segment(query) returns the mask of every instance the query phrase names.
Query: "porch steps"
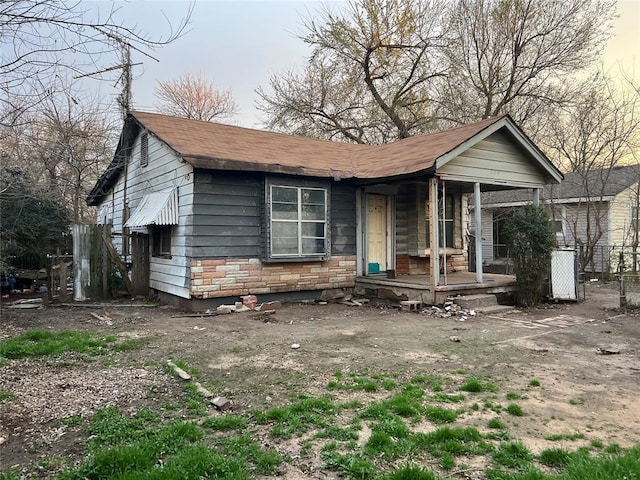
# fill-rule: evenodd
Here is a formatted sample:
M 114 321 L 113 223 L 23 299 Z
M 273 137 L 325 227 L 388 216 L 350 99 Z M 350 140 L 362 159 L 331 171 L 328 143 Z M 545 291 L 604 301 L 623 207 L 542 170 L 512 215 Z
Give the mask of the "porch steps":
M 470 295 L 465 295 L 454 297 L 453 302 L 462 308 L 469 310 L 475 310 L 476 312 L 487 313 L 496 313 L 504 311 L 512 310 L 514 306 L 502 305 L 498 304 L 496 295 L 492 294 L 474 294 Z

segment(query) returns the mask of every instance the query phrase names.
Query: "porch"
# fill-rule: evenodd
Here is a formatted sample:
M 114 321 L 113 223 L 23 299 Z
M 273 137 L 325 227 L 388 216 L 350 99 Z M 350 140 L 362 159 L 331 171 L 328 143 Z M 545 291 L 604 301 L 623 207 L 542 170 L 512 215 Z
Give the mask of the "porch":
M 396 278 L 389 278 L 384 275 L 376 275 L 360 276 L 356 278 L 356 291 L 363 291 L 367 294 L 381 298 L 391 298 L 421 301 L 426 304 L 433 304 L 434 287 L 428 274 L 420 274 L 418 275 L 403 275 Z M 507 295 L 516 290 L 515 276 L 484 273 L 482 283 L 477 283 L 475 272 L 454 272 L 440 277 L 441 284 L 435 286 L 435 304 L 442 304 L 448 296 L 482 294 L 499 294 Z

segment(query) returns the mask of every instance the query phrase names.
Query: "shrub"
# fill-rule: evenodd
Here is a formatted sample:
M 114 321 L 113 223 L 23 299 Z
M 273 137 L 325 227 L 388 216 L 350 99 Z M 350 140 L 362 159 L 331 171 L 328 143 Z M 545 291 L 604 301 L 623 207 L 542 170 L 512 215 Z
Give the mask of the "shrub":
M 541 206 L 527 205 L 519 209 L 515 210 L 505 223 L 504 233 L 507 245 L 511 253 L 517 284 L 516 301 L 523 306 L 533 306 L 539 302 L 543 292 L 543 283 L 548 271 L 550 260 L 551 252 L 555 245 L 555 238 L 549 220 L 549 215 Z

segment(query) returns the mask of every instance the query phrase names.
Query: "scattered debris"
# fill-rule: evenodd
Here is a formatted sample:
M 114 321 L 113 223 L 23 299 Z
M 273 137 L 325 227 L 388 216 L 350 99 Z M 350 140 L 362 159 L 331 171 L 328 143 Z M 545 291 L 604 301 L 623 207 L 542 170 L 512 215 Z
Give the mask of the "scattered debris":
M 5 437 L 0 436 L 0 445 L 3 445 L 6 441 Z
M 269 302 L 265 302 L 255 307 L 256 312 L 257 311 L 272 310 L 277 310 L 281 308 L 283 304 L 279 301 L 271 301 Z
M 43 303 L 41 298 L 36 298 L 34 299 L 26 299 L 18 300 L 10 304 L 8 308 L 19 309 L 33 309 L 42 308 L 42 303 Z
M 455 336 L 450 336 L 449 338 L 451 342 L 459 342 L 461 341 L 459 337 Z
M 198 382 L 194 382 L 195 388 L 196 386 L 197 391 L 207 398 L 213 397 L 213 393 L 204 387 Z
M 206 327 L 204 327 L 194 326 L 193 329 L 197 331 L 201 331 L 206 330 Z
M 217 396 L 211 400 L 211 404 L 217 409 L 221 411 L 225 411 L 231 407 L 231 404 L 230 400 L 225 397 L 221 396 Z
M 90 315 L 94 317 L 102 322 L 106 323 L 108 325 L 112 325 L 113 323 L 111 317 L 105 314 L 106 315 L 100 315 L 94 312 L 90 312 Z
M 172 360 L 167 360 L 167 365 L 172 368 L 177 375 L 184 380 L 189 380 L 191 379 L 191 375 L 190 375 L 171 361 Z
M 291 346 L 292 349 L 298 349 L 302 346 L 300 344 L 294 343 Z
M 620 349 L 610 348 L 605 348 L 599 347 L 596 353 L 600 355 L 609 355 L 620 354 Z
M 400 302 L 401 308 L 404 311 L 419 311 L 423 308 L 423 304 L 421 301 L 411 300 L 408 300 Z
M 433 305 L 422 308 L 421 313 L 442 318 L 452 318 L 458 321 L 463 322 L 469 320 L 469 317 L 474 317 L 478 315 L 477 310 L 464 308 L 454 302 L 454 297 L 450 297 L 441 305 L 443 306 Z M 401 304 L 408 303 L 406 302 L 401 302 Z
M 243 305 L 247 307 L 249 310 L 253 310 L 256 308 L 257 304 L 257 297 L 254 295 L 245 295 L 241 297 Z

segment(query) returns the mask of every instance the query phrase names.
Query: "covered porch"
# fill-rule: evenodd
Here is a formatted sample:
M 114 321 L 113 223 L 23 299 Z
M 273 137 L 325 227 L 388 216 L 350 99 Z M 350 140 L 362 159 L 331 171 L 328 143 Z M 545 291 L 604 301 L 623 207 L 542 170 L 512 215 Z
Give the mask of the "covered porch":
M 430 274 L 402 275 L 392 279 L 384 275 L 371 275 L 356 277 L 356 290 L 375 297 L 419 301 L 425 304 L 440 304 L 445 302 L 448 297 L 462 295 L 485 294 L 508 295 L 516 289 L 515 277 L 510 275 L 489 274 L 485 273 L 482 282 L 477 282 L 475 272 L 456 272 L 448 275 L 443 282 L 434 286 Z
M 358 220 L 357 244 L 358 258 L 356 286 L 376 296 L 402 298 L 429 304 L 442 303 L 448 296 L 484 293 L 505 294 L 515 290 L 515 276 L 483 273 L 483 231 L 481 219 L 481 192 L 518 188 L 532 189 L 531 203 L 538 204 L 542 185 L 561 182 L 562 175 L 520 129 L 507 116 L 478 131 L 468 132 L 463 129 L 451 129 L 434 152 L 425 152 L 426 169 L 399 176 L 361 180 L 357 198 Z M 475 233 L 470 231 L 470 215 L 475 216 Z M 399 142 L 409 145 L 410 139 Z M 412 149 L 414 156 L 418 149 Z

